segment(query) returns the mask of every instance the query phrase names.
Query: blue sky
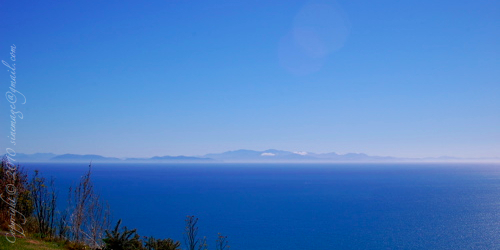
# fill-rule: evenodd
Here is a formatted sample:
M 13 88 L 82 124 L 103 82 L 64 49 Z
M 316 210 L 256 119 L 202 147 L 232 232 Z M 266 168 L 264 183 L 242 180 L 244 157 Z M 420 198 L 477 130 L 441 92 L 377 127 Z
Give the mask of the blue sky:
M 25 118 L 17 123 L 17 152 L 31 153 L 40 152 L 90 154 L 121 157 L 145 157 L 157 155 L 197 155 L 243 148 L 261 150 L 271 148 L 294 151 L 327 152 L 361 152 L 373 155 L 416 157 L 448 155 L 466 157 L 500 157 L 500 17 L 500 3 L 496 1 L 196 1 L 3 1 L 0 5 L 2 11 L 0 59 L 8 61 L 10 46 L 16 44 L 17 87 L 27 98 L 27 104 L 18 106 Z M 0 104 L 3 134 L 9 135 L 9 103 L 4 99 Z M 7 93 L 10 78 L 6 66 L 0 72 L 0 84 Z M 8 137 L 0 136 L 2 145 L 9 147 Z

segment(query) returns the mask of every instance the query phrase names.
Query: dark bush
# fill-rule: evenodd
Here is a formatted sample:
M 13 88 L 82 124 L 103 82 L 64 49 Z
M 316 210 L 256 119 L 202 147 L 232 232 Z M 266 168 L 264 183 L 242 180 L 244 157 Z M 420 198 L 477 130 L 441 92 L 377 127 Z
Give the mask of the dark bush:
M 156 239 L 152 237 L 150 237 L 145 239 L 145 249 L 148 250 L 180 250 L 180 243 L 179 241 L 175 242 L 171 239 Z
M 21 166 L 11 163 L 5 155 L 2 159 L 0 167 L 0 195 L 4 201 L 0 201 L 0 211 L 1 229 L 9 231 L 9 225 L 11 222 L 11 206 L 7 203 L 12 199 L 16 199 L 15 204 L 15 208 L 18 212 L 15 217 L 16 221 L 14 222 L 20 225 L 24 225 L 27 219 L 32 215 L 33 207 L 30 197 L 28 178 L 26 171 Z M 7 192 L 7 188 L 16 192 L 14 194 L 10 194 Z
M 127 227 L 123 227 L 123 232 L 120 232 L 119 228 L 122 220 L 119 220 L 113 231 L 109 232 L 107 229 L 105 232 L 106 236 L 103 240 L 105 244 L 104 249 L 107 250 L 141 250 L 143 249 L 142 245 L 142 241 L 140 240 L 140 236 L 136 233 L 136 229 L 128 230 Z
M 37 231 L 41 238 L 51 238 L 54 236 L 55 228 L 56 204 L 57 196 L 55 190 L 53 177 L 48 183 L 45 178 L 40 175 L 38 170 L 35 170 L 35 174 L 32 179 L 30 185 L 30 193 L 33 206 L 34 210 L 33 215 L 36 219 L 37 225 Z

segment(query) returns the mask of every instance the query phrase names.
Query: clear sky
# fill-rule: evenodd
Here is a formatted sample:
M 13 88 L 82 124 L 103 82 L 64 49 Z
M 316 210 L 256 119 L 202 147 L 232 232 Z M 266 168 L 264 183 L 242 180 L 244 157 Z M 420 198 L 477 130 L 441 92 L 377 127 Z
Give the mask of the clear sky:
M 148 1 L 0 1 L 0 60 L 10 61 L 10 45 L 16 44 L 16 88 L 28 98 L 26 104 L 16 106 L 25 116 L 16 123 L 16 151 L 26 153 L 42 152 L 88 154 L 122 157 L 147 157 L 157 155 L 199 155 L 239 149 L 265 150 L 270 148 L 294 151 L 327 152 L 361 152 L 369 154 L 408 157 L 442 156 L 475 157 L 500 157 L 500 1 L 429 1 L 373 0 L 317 1 L 188 1 L 176 0 Z M 9 103 L 4 97 L 0 107 L 3 148 L 9 147 L 10 113 Z M 0 65 L 1 93 L 9 91 L 10 76 L 7 67 Z

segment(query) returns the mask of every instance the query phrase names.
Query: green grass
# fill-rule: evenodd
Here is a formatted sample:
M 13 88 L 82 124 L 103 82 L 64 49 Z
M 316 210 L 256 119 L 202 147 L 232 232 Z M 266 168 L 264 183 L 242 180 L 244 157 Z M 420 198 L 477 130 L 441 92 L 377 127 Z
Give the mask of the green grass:
M 52 242 L 47 242 L 37 239 L 28 237 L 26 238 L 17 238 L 15 243 L 11 243 L 4 237 L 6 236 L 0 233 L 0 249 L 3 250 L 11 250 L 9 249 L 16 250 L 61 250 L 65 249 L 62 243 Z

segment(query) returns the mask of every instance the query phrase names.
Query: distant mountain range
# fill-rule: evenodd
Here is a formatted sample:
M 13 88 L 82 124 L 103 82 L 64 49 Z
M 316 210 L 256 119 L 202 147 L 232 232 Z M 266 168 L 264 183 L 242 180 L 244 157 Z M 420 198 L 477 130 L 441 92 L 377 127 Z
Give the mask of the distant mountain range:
M 180 156 L 163 156 L 161 157 L 157 156 L 149 158 L 127 158 L 123 159 L 112 157 L 106 157 L 99 155 L 93 155 L 91 154 L 87 155 L 69 154 L 57 155 L 49 153 L 45 153 L 27 154 L 17 153 L 14 159 L 19 162 L 88 162 L 86 163 L 93 162 L 149 162 L 153 163 L 158 162 L 173 162 L 171 163 L 180 162 L 214 162 L 214 160 L 212 159 L 200 157 Z
M 251 163 L 294 162 L 299 163 L 304 162 L 322 162 L 326 163 L 331 162 L 445 162 L 454 161 L 458 162 L 463 161 L 473 162 L 484 161 L 499 162 L 500 158 L 467 158 L 447 157 L 447 156 L 432 158 L 401 158 L 385 156 L 372 156 L 361 153 L 349 153 L 345 154 L 329 153 L 319 154 L 308 152 L 294 152 L 271 149 L 263 151 L 248 150 L 240 149 L 242 150 L 229 151 L 221 153 L 208 154 L 201 156 L 157 156 L 149 158 L 127 158 L 123 159 L 112 157 L 106 157 L 99 155 L 87 155 L 69 154 L 57 155 L 49 153 L 24 154 L 18 153 L 14 158 L 19 162 L 111 162 L 126 162 L 177 163 L 198 163 L 235 162 L 242 163 L 246 162 Z
M 314 162 L 345 161 L 382 161 L 393 160 L 397 158 L 389 157 L 369 156 L 365 154 L 352 153 L 341 155 L 334 153 L 319 154 L 307 152 L 294 152 L 271 149 L 263 151 L 243 150 L 229 151 L 218 154 L 207 154 L 206 157 L 223 161 L 234 162 L 307 162 L 311 161 Z

